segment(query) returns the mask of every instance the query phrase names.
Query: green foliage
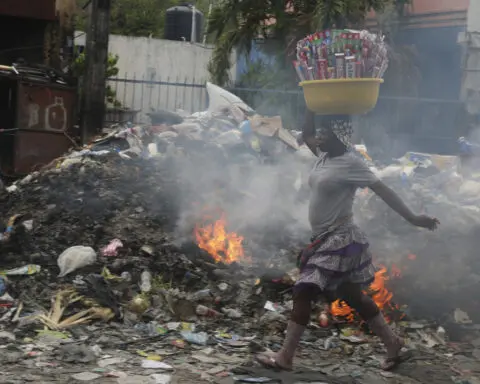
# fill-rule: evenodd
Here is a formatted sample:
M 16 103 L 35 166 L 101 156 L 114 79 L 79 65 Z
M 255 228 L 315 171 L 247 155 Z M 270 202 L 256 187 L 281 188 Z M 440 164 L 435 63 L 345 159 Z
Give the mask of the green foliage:
M 276 63 L 272 63 L 261 60 L 257 60 L 249 64 L 245 72 L 238 81 L 238 87 L 253 88 L 258 88 L 275 89 L 279 90 L 284 89 L 291 89 L 291 85 L 295 85 L 295 79 L 290 73 L 285 71 Z
M 235 92 L 249 105 L 254 106 L 257 111 L 261 114 L 270 115 L 281 115 L 284 127 L 291 128 L 296 127 L 297 123 L 298 109 L 300 100 L 297 94 L 290 92 L 298 89 L 295 74 L 288 70 L 282 68 L 281 61 L 267 62 L 262 60 L 258 60 L 251 63 L 247 68 L 247 70 L 238 81 L 236 87 L 241 89 L 246 88 L 251 90 L 244 92 L 240 90 Z M 267 92 L 271 90 L 284 90 L 288 92 Z M 257 92 L 252 90 L 258 90 Z M 267 90 L 266 92 L 261 90 Z
M 86 58 L 85 53 L 82 53 L 77 56 L 72 66 L 72 74 L 76 77 L 80 79 L 84 76 L 86 69 Z M 119 70 L 117 66 L 119 58 L 119 56 L 115 55 L 109 54 L 107 64 L 106 73 L 106 77 L 110 78 L 114 77 L 118 75 Z M 121 104 L 116 97 L 115 91 L 107 83 L 105 91 L 105 97 L 107 102 L 115 107 L 120 107 Z M 79 93 L 82 94 L 82 89 L 83 83 L 80 81 Z
M 110 33 L 119 35 L 151 37 L 162 38 L 163 36 L 165 24 L 165 13 L 168 8 L 184 2 L 180 0 L 111 0 Z M 81 10 L 88 0 L 77 0 L 77 4 L 79 9 L 76 22 L 76 28 L 80 30 L 85 30 L 87 22 L 87 13 Z M 209 0 L 200 0 L 196 1 L 192 1 L 198 9 L 206 14 L 208 11 Z
M 213 82 L 222 85 L 228 82 L 229 61 L 232 51 L 236 48 L 240 54 L 247 53 L 251 50 L 252 42 L 259 37 L 276 42 L 277 54 L 292 58 L 295 50 L 296 41 L 307 34 L 319 29 L 334 27 L 341 28 L 348 26 L 356 27 L 362 24 L 369 10 L 381 11 L 393 0 L 290 0 L 286 2 L 281 0 L 223 0 L 213 11 L 210 17 L 208 32 L 214 35 L 217 39 L 214 53 L 209 66 L 209 70 Z M 285 63 L 292 62 L 287 59 Z

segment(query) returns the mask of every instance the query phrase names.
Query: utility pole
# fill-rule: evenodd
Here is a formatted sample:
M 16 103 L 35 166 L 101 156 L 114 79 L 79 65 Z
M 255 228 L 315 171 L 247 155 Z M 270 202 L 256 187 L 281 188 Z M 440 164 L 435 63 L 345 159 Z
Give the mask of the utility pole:
M 108 57 L 109 27 L 111 0 L 92 0 L 90 4 L 89 20 L 86 35 L 85 62 L 85 73 L 83 81 L 81 126 L 82 132 L 82 142 L 85 144 L 94 136 L 101 132 L 104 123 L 105 107 L 106 71 Z

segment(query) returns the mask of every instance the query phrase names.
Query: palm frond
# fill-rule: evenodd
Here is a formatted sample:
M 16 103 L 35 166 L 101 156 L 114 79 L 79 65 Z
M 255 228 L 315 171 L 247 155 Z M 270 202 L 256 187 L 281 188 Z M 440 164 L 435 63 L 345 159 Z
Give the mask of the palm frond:
M 231 67 L 230 57 L 234 47 L 233 41 L 236 39 L 234 30 L 230 30 L 222 35 L 217 42 L 210 61 L 208 65 L 208 69 L 213 83 L 221 85 L 227 84 L 230 80 L 229 71 Z

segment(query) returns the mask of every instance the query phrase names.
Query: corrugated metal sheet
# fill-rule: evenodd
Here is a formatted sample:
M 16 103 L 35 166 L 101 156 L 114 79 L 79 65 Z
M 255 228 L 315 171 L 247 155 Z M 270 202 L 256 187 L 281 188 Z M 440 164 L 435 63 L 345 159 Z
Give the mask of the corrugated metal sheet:
M 19 17 L 46 20 L 50 20 L 52 21 L 56 19 L 55 0 L 0 0 L 0 14 Z

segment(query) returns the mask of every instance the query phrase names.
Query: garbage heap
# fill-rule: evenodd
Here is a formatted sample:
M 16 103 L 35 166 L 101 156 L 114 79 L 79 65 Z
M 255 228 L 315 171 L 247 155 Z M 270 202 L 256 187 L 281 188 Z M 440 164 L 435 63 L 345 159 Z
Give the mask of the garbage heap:
M 408 153 L 402 158 L 397 160 L 394 164 L 375 170 L 385 183 L 395 190 L 415 212 L 427 214 L 438 218 L 441 224 L 436 232 L 415 229 L 395 213 L 380 199 L 369 192 L 360 192 L 357 200 L 356 215 L 361 226 L 369 234 L 374 252 L 378 261 L 394 268 L 396 274 L 402 277 L 392 287 L 399 302 L 408 303 L 412 312 L 424 317 L 439 319 L 456 308 L 461 308 L 469 313 L 476 321 L 480 321 L 480 315 L 474 294 L 478 289 L 480 270 L 475 250 L 480 228 L 479 203 L 480 181 L 475 175 L 463 176 L 459 170 L 458 158 L 450 156 L 442 156 L 414 153 Z
M 278 349 L 292 305 L 292 285 L 296 279 L 294 266 L 298 250 L 309 240 L 303 177 L 311 160 L 275 119 L 257 116 L 237 101 L 218 111 L 207 111 L 190 116 L 161 111 L 150 126 L 120 126 L 88 147 L 73 152 L 8 187 L 0 195 L 0 212 L 5 222 L 0 251 L 2 262 L 0 281 L 0 337 L 9 348 L 0 360 L 20 369 L 26 365 L 45 374 L 85 381 L 108 377 L 120 380 L 136 377 L 136 382 L 169 383 L 174 369 L 182 380 L 219 380 L 226 378 L 250 382 L 267 382 L 271 375 L 248 367 L 233 369 L 264 348 Z M 443 172 L 434 171 L 433 177 L 424 175 L 418 163 L 407 178 L 404 164 L 380 170 L 410 203 L 416 202 L 443 221 L 440 236 L 410 229 L 367 192 L 361 190 L 357 207 L 361 223 L 371 236 L 380 268 L 375 284 L 368 293 L 380 304 L 390 320 L 418 351 L 429 355 L 403 374 L 402 382 L 431 382 L 431 373 L 422 381 L 425 366 L 434 366 L 439 377 L 469 377 L 475 358 L 469 343 L 461 359 L 455 359 L 447 338 L 478 340 L 469 304 L 453 306 L 466 279 L 454 280 L 457 256 L 464 262 L 475 259 L 462 246 L 473 239 L 473 233 L 459 232 L 467 227 L 476 228 L 475 217 L 463 203 L 453 204 L 469 181 L 458 180 L 458 190 L 450 191 L 452 170 L 443 185 Z M 322 369 L 295 381 L 335 383 L 383 380 L 378 370 L 382 348 L 344 304 L 336 302 L 329 319 L 321 302 L 316 305 L 312 322 L 301 346 L 306 366 L 318 366 L 318 355 L 325 363 Z M 413 322 L 416 313 L 427 313 L 419 305 L 439 292 L 444 301 L 429 312 L 433 315 Z M 431 198 L 433 186 L 454 193 L 447 199 L 440 191 Z M 433 274 L 434 268 L 446 268 L 452 275 Z M 71 363 L 80 368 L 72 376 Z M 443 217 L 457 221 L 451 227 Z M 347 363 L 343 367 L 337 363 L 340 357 Z
M 266 118 L 253 114 L 246 105 L 242 110 L 238 103 L 213 112 L 209 111 L 189 116 L 164 111 L 152 117 L 154 124 L 142 126 L 124 125 L 116 128 L 87 147 L 72 151 L 40 170 L 7 187 L 0 195 L 1 215 L 5 218 L 0 245 L 2 254 L 4 319 L 19 324 L 27 323 L 42 324 L 51 330 L 61 330 L 96 319 L 120 321 L 146 328 L 151 321 L 162 323 L 162 319 L 187 321 L 201 312 L 202 305 L 229 318 L 256 317 L 267 301 L 282 291 L 287 299 L 293 279 L 286 273 L 293 268 L 297 249 L 308 237 L 308 228 L 293 216 L 307 217 L 291 208 L 295 198 L 295 183 L 298 173 L 294 166 L 287 166 L 295 160 L 296 141 L 281 125 L 279 118 Z M 253 326 L 249 321 L 244 326 L 249 329 Z

